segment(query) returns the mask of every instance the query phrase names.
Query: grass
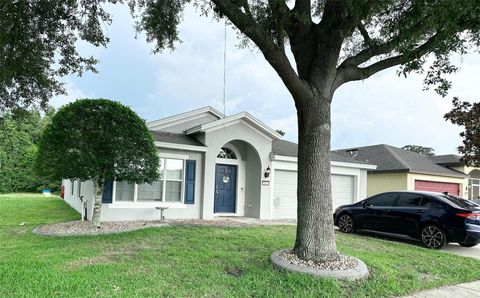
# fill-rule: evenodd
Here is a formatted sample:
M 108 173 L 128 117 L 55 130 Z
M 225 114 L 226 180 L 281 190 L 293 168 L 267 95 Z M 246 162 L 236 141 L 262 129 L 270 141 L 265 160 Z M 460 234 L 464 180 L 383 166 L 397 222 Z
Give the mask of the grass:
M 293 226 L 263 226 L 250 228 L 175 227 L 149 229 L 113 235 L 70 237 L 51 237 L 37 236 L 30 232 L 34 226 L 77 219 L 79 215 L 61 200 L 55 197 L 45 198 L 34 196 L 2 195 L 0 201 L 0 296 L 48 297 L 55 296 L 69 297 L 120 296 L 127 297 L 150 296 L 176 297 L 180 296 L 237 297 L 253 296 L 258 297 L 339 297 L 343 296 L 360 297 L 381 297 L 406 294 L 445 285 L 472 281 L 480 278 L 480 261 L 406 244 L 357 235 L 337 235 L 337 248 L 343 253 L 355 256 L 365 261 L 371 272 L 371 278 L 362 282 L 342 282 L 273 270 L 268 258 L 273 251 L 291 246 L 294 240 L 295 230 Z M 244 273 L 239 276 L 232 276 L 227 272 L 240 270 Z

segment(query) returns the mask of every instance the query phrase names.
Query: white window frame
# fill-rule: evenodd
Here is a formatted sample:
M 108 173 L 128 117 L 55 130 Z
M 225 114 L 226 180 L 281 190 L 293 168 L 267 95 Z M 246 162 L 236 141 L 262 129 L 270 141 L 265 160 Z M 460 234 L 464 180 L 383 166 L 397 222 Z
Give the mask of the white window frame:
M 165 162 L 164 173 L 162 197 L 162 201 L 138 201 L 138 187 L 139 185 L 135 183 L 134 186 L 133 201 L 116 201 L 116 185 L 117 181 L 113 181 L 112 202 L 110 208 L 148 208 L 159 207 L 164 206 L 172 208 L 186 208 L 184 201 L 186 166 L 186 160 L 189 159 L 189 155 L 166 154 L 161 154 L 160 158 L 165 160 L 170 159 L 181 160 L 183 168 L 182 171 L 182 180 L 168 179 L 168 181 L 174 181 L 181 182 L 180 201 L 176 202 L 169 202 L 165 201 L 166 191 L 166 181 L 167 183 L 166 174 L 166 164 L 169 162 Z

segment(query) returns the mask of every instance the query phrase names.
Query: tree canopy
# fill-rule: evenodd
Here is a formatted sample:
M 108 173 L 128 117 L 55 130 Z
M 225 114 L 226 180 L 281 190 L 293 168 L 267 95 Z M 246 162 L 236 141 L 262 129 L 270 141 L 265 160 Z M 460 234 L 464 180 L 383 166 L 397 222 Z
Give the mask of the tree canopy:
M 54 191 L 59 190 L 60 180 L 43 179 L 37 176 L 34 168 L 39 138 L 44 126 L 49 122 L 54 110 L 50 109 L 42 116 L 38 110 L 34 109 L 27 110 L 19 109 L 15 109 L 0 114 L 0 193 L 13 192 L 34 192 L 39 191 L 44 188 L 49 188 Z
M 462 101 L 458 98 L 453 98 L 453 109 L 444 116 L 446 120 L 463 127 L 463 131 L 459 134 L 462 138 L 462 145 L 457 148 L 462 156 L 462 161 L 466 164 L 472 166 L 480 167 L 480 103 L 478 102 L 473 103 Z
M 159 160 L 156 148 L 146 126 L 145 122 L 134 112 L 129 108 L 119 103 L 104 99 L 81 99 L 64 106 L 53 116 L 51 124 L 47 125 L 39 143 L 37 169 L 41 175 L 55 179 L 78 179 L 84 181 L 100 177 L 106 180 L 118 180 L 136 183 L 153 182 L 159 177 L 157 172 Z
M 413 152 L 421 154 L 430 157 L 435 156 L 435 151 L 434 149 L 430 147 L 426 147 L 417 145 L 406 145 L 402 147 L 402 149 Z

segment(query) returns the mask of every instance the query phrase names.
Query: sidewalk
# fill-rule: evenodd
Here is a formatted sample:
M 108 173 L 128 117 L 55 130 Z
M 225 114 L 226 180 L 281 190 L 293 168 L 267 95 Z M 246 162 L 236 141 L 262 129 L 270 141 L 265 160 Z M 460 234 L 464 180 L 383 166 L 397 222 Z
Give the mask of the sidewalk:
M 408 296 L 404 296 L 403 298 L 457 298 L 470 297 L 468 298 L 476 297 L 480 297 L 480 281 L 475 281 L 475 282 L 460 284 L 452 286 L 447 286 L 431 290 L 419 292 Z

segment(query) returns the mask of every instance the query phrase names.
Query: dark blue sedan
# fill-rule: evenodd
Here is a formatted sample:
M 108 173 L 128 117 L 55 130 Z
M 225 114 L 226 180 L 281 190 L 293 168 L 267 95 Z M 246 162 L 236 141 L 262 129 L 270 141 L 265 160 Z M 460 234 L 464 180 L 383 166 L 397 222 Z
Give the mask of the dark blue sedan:
M 424 245 L 429 248 L 438 249 L 450 242 L 457 243 L 466 247 L 472 247 L 480 243 L 480 205 L 468 200 L 445 194 L 430 192 L 397 191 L 383 193 L 376 195 L 354 204 L 341 206 L 336 209 L 334 215 L 334 223 L 343 233 L 352 233 L 358 230 L 367 230 L 406 235 L 421 240 Z

